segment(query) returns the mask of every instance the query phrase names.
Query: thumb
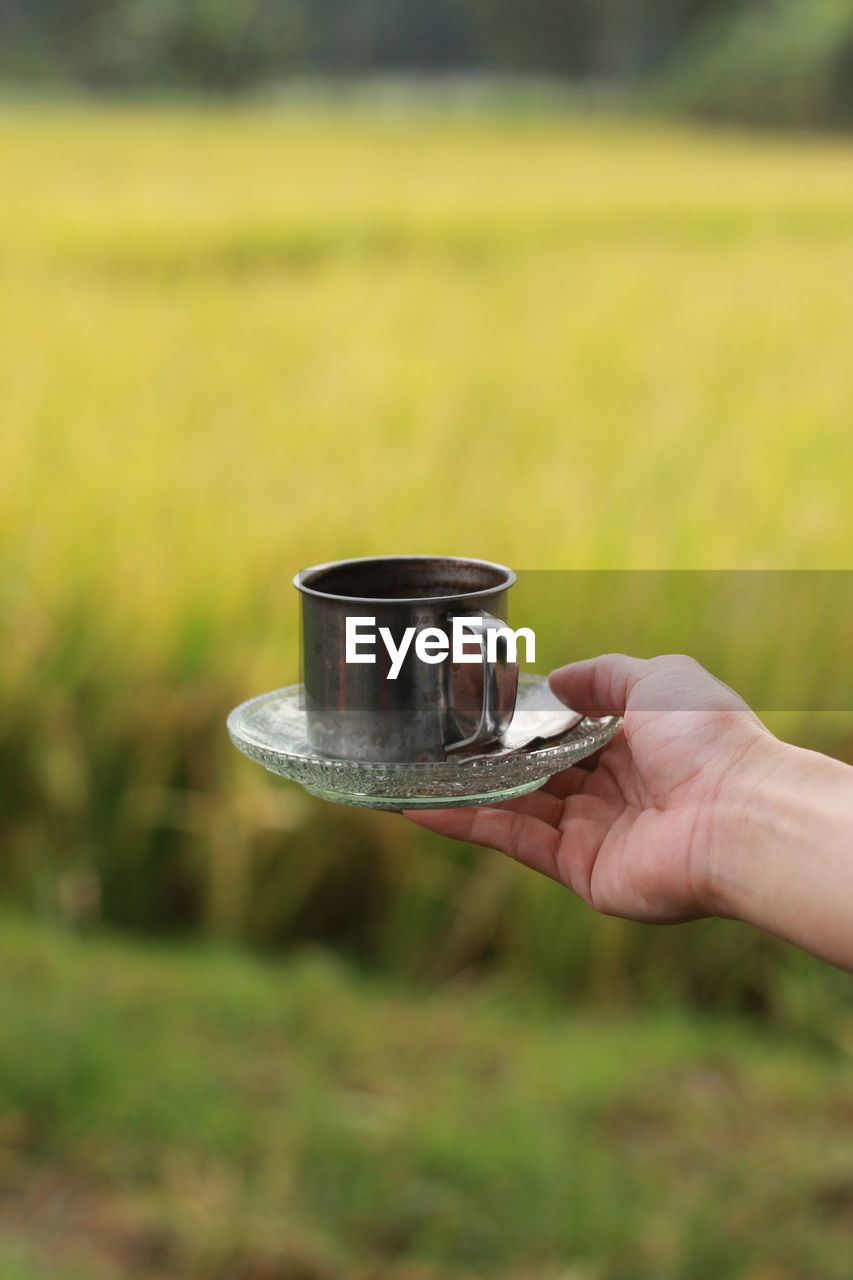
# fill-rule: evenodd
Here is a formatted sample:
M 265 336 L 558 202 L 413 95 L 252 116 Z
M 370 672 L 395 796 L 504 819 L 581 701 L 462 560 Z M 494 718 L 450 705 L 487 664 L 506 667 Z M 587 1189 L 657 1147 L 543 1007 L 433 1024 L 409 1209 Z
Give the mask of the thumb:
M 739 695 L 689 656 L 681 654 L 661 655 L 651 659 L 641 659 L 623 654 L 615 653 L 569 664 L 552 672 L 549 678 L 550 688 L 559 699 L 579 712 L 595 716 L 612 714 L 623 715 L 630 700 L 631 710 L 746 712 L 758 723 L 758 719 Z
M 624 715 L 629 695 L 634 686 L 648 671 L 651 662 L 624 654 L 612 653 L 590 659 L 574 662 L 552 671 L 549 677 L 549 684 L 552 691 L 564 704 L 581 713 L 595 717 L 607 715 Z

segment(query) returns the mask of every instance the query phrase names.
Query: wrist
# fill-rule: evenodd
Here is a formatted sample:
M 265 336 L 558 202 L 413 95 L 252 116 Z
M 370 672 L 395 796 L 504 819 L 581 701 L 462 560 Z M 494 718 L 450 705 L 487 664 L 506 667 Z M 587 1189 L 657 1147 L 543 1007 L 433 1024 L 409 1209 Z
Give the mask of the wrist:
M 707 867 L 708 905 L 713 914 L 747 921 L 815 950 L 828 900 L 845 889 L 828 869 L 846 865 L 853 800 L 853 768 L 830 757 L 780 741 L 769 733 L 753 744 L 744 760 L 721 787 L 714 831 L 710 841 Z
M 785 807 L 780 800 L 785 791 L 785 779 L 796 766 L 792 754 L 796 749 L 768 732 L 757 736 L 715 790 L 709 804 L 711 815 L 705 862 L 705 897 L 710 914 L 733 919 L 743 918 L 756 849 L 772 843 L 785 823 L 779 811 Z

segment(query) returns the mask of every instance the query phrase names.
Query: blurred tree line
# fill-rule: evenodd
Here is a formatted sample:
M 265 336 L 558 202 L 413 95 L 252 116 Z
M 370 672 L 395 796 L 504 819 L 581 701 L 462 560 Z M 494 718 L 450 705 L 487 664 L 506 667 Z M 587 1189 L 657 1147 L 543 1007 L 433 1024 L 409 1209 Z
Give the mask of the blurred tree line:
M 339 78 L 380 72 L 488 72 L 542 74 L 620 91 L 650 94 L 660 103 L 710 116 L 783 124 L 840 125 L 853 121 L 853 0 L 524 0 L 321 0 L 0 0 L 0 73 L 7 82 L 46 82 L 104 91 L 181 90 L 236 94 L 260 85 L 310 73 Z

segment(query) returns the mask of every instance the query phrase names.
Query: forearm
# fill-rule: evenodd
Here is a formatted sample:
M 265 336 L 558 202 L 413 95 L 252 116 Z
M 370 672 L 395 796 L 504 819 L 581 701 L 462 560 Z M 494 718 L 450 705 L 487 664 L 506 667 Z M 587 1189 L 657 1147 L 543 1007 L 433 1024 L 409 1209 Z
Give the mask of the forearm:
M 853 768 L 828 757 L 770 739 L 766 754 L 753 770 L 745 771 L 738 803 L 730 807 L 726 825 L 717 832 L 712 857 L 712 881 L 716 913 L 755 924 L 839 966 L 853 970 Z

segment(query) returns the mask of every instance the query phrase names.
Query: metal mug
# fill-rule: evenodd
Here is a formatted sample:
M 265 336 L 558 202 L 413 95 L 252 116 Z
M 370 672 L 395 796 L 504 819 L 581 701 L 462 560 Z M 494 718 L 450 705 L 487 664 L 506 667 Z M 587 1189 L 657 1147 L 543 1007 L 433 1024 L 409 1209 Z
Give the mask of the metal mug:
M 302 662 L 307 730 L 310 746 L 321 755 L 348 760 L 406 762 L 445 759 L 448 752 L 493 743 L 508 726 L 514 712 L 518 677 L 518 663 L 509 660 L 503 636 L 496 639 L 494 661 L 487 661 L 486 635 L 506 621 L 507 593 L 516 578 L 511 569 L 485 560 L 420 555 L 373 557 L 332 562 L 301 570 L 292 581 L 301 594 Z M 424 628 L 437 627 L 448 633 L 453 617 L 482 617 L 481 660 L 476 662 L 476 633 L 471 632 L 468 649 L 475 662 L 423 661 L 415 654 L 415 637 Z M 374 618 L 376 631 L 386 626 L 397 648 L 408 627 L 416 631 L 396 679 L 388 679 L 391 663 L 387 649 L 377 643 L 374 662 L 346 662 L 346 617 Z

